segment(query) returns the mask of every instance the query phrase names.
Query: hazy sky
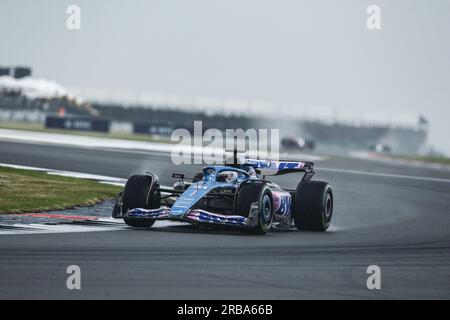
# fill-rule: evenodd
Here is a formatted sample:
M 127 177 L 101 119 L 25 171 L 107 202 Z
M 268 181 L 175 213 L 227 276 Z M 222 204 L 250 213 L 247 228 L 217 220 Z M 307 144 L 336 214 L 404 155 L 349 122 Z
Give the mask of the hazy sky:
M 423 113 L 432 122 L 431 143 L 450 153 L 450 20 L 450 1 L 446 0 L 386 0 L 323 1 L 205 0 L 77 0 L 0 0 L 0 65 L 21 64 L 34 66 L 35 76 L 53 79 L 66 86 L 104 88 L 108 90 L 150 91 L 189 96 L 267 100 L 279 105 L 332 106 L 339 111 L 361 113 L 377 110 L 384 113 L 397 112 Z M 71 4 L 80 5 L 82 12 L 81 31 L 69 31 L 66 27 L 66 7 Z M 381 8 L 382 30 L 370 32 L 366 26 L 366 9 L 373 3 Z

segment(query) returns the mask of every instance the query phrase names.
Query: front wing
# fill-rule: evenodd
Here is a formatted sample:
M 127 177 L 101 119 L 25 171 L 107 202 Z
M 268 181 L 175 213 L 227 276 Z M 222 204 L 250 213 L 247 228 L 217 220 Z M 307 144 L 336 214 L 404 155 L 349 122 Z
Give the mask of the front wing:
M 183 221 L 193 223 L 224 225 L 235 226 L 248 226 L 251 219 L 237 215 L 224 215 L 210 212 L 200 209 L 192 209 L 182 216 L 176 215 L 171 215 L 171 209 L 168 207 L 161 207 L 157 209 L 146 209 L 138 208 L 130 210 L 126 213 L 126 217 L 130 218 L 141 219 L 166 220 Z

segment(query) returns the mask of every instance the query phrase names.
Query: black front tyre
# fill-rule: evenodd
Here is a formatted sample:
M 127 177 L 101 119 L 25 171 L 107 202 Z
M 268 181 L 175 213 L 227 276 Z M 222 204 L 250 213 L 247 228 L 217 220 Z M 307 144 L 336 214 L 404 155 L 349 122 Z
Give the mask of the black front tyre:
M 311 181 L 307 182 L 302 182 L 298 184 L 293 201 L 292 207 L 294 220 L 296 226 L 299 230 L 318 231 L 326 231 L 330 225 L 333 212 L 333 195 L 331 187 L 327 182 L 317 181 Z
M 146 219 L 128 218 L 124 218 L 124 222 L 129 226 L 137 228 L 150 228 L 155 222 L 154 220 L 150 219 Z
M 242 185 L 237 197 L 236 206 L 235 210 L 236 214 L 249 217 L 253 214 L 250 212 L 254 210 L 253 215 L 255 215 L 254 226 L 244 230 L 245 233 L 256 234 L 265 234 L 270 231 L 273 219 L 273 210 L 271 193 L 269 188 L 265 184 L 257 183 L 248 184 Z M 257 206 L 251 207 L 256 204 Z
M 131 218 L 125 216 L 129 209 L 141 208 L 146 209 L 159 208 L 160 204 L 160 193 L 155 191 L 153 180 L 153 176 L 141 175 L 133 175 L 128 179 L 123 192 L 122 199 L 122 214 L 127 225 L 140 228 L 149 228 L 154 224 L 155 220 L 142 218 Z

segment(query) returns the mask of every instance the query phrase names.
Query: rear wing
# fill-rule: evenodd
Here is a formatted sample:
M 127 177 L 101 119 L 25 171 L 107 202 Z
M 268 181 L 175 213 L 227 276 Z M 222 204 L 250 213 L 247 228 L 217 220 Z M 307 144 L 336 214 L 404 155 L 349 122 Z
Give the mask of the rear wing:
M 237 149 L 233 149 L 233 159 L 226 159 L 226 165 L 237 167 L 246 166 L 250 166 L 255 169 L 256 173 L 260 174 L 264 176 L 273 176 L 286 174 L 288 173 L 301 172 L 305 173 L 303 180 L 306 181 L 311 179 L 314 174 L 314 166 L 313 162 L 283 160 L 272 161 L 270 160 L 246 159 L 248 158 L 239 158 L 238 155 Z M 227 160 L 231 160 L 231 163 L 227 163 Z
M 256 172 L 262 175 L 267 176 L 273 176 L 296 172 L 313 173 L 313 162 L 292 161 L 286 160 L 275 161 L 265 160 L 249 159 L 245 159 L 240 165 L 246 166 L 250 166 L 254 168 Z

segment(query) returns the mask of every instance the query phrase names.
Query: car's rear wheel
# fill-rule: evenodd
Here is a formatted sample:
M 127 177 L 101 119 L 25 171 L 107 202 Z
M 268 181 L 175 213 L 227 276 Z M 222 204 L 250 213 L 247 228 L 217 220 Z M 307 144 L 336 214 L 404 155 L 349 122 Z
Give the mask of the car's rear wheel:
M 249 218 L 255 219 L 254 226 L 244 230 L 246 233 L 259 234 L 264 234 L 270 231 L 273 219 L 273 210 L 271 193 L 269 187 L 262 183 L 243 184 L 238 192 L 235 210 L 236 214 Z
M 317 181 L 311 181 L 307 182 L 302 182 L 298 184 L 293 201 L 292 207 L 294 220 L 296 226 L 299 230 L 318 231 L 326 231 L 330 225 L 333 212 L 333 193 L 331 187 L 327 182 Z
M 133 227 L 148 228 L 154 224 L 155 220 L 146 218 L 136 218 L 126 217 L 126 214 L 129 210 L 137 208 L 147 209 L 160 208 L 160 193 L 155 190 L 155 183 L 153 183 L 153 176 L 147 175 L 133 175 L 128 179 L 123 192 L 122 199 L 122 215 L 124 216 L 124 220 L 126 224 Z

